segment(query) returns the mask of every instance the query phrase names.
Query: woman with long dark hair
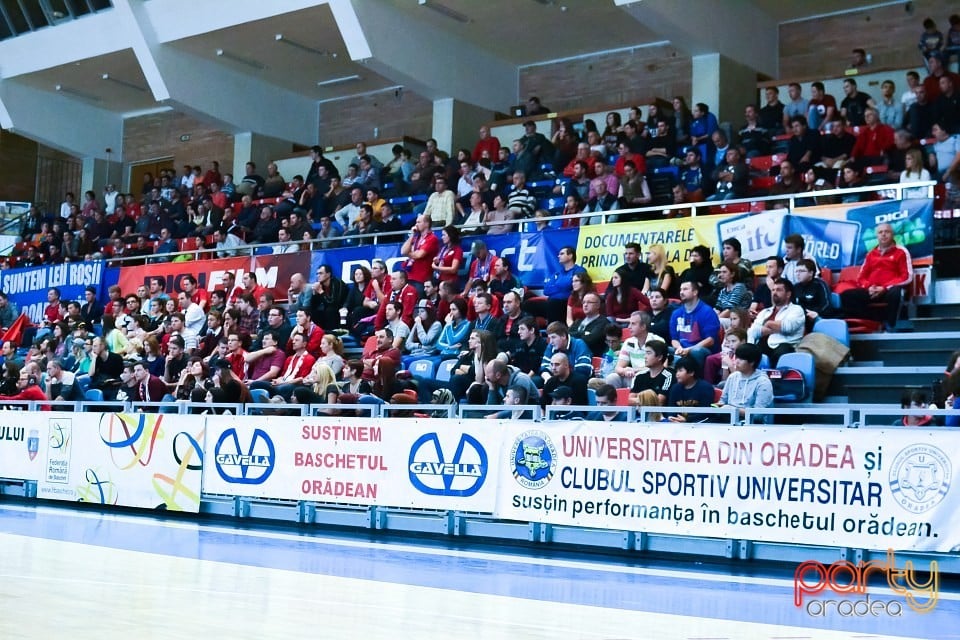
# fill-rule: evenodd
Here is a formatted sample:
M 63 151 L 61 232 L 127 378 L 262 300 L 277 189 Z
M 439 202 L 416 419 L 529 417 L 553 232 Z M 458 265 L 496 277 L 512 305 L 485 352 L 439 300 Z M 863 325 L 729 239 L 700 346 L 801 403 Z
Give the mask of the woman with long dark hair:
M 229 364 L 221 364 L 213 376 L 214 384 L 222 390 L 226 399 L 225 402 L 236 403 L 248 403 L 253 402 L 249 389 L 234 373 Z
M 632 313 L 639 310 L 650 311 L 650 302 L 644 294 L 624 281 L 620 273 L 613 272 L 609 285 L 605 292 L 605 316 L 613 322 L 624 323 L 628 322 Z
M 434 276 L 438 283 L 446 281 L 456 284 L 458 280 L 458 272 L 463 262 L 463 251 L 460 245 L 461 237 L 460 230 L 451 224 L 442 229 L 441 236 L 441 248 L 439 253 L 433 261 Z
M 362 318 L 370 315 L 370 311 L 363 306 L 364 298 L 364 293 L 371 280 L 371 272 L 367 267 L 360 265 L 354 267 L 351 276 L 351 280 L 344 306 L 347 311 L 347 327 L 353 327 Z
M 589 293 L 596 293 L 596 288 L 591 277 L 585 272 L 574 274 L 572 281 L 572 292 L 568 298 L 567 311 L 567 325 L 571 326 L 575 321 L 583 319 L 584 315 L 582 303 L 584 296 Z
M 690 126 L 693 119 L 692 113 L 683 96 L 675 96 L 672 101 L 674 113 L 674 129 L 678 149 L 689 144 L 690 144 Z
M 405 349 L 409 355 L 402 356 L 401 363 L 403 369 L 408 369 L 411 361 L 418 359 L 433 356 L 437 353 L 437 345 L 443 326 L 436 319 L 432 305 L 422 300 L 417 303 L 414 312 L 414 319 L 413 326 L 405 342 Z

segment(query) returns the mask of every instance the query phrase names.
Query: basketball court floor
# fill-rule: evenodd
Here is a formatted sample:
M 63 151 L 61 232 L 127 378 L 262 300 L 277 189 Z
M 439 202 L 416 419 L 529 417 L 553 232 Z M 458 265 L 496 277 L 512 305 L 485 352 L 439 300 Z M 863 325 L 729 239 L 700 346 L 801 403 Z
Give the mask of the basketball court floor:
M 792 572 L 734 575 L 749 565 L 713 566 L 682 561 L 653 565 L 587 555 L 473 545 L 462 549 L 435 541 L 369 539 L 364 533 L 303 533 L 293 529 L 245 528 L 142 515 L 112 514 L 55 506 L 0 502 L 0 639 L 125 640 L 162 638 L 220 640 L 292 638 L 433 639 L 603 639 L 686 640 L 960 638 L 960 593 L 942 584 L 938 604 L 931 613 L 918 614 L 904 604 L 898 617 L 890 606 L 879 615 L 839 615 L 835 609 L 820 617 L 794 606 Z M 891 590 L 870 587 L 871 600 L 904 602 Z

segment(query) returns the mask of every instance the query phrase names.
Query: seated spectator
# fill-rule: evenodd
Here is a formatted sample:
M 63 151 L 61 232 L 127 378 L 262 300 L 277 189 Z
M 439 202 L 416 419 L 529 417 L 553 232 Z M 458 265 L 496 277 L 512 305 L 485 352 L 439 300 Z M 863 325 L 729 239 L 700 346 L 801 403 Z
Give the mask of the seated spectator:
M 616 210 L 620 208 L 618 199 L 614 193 L 608 192 L 608 186 L 605 180 L 595 180 L 593 186 L 594 195 L 582 210 L 586 213 L 604 214 L 603 213 Z M 618 216 L 614 215 L 606 216 L 600 215 L 596 215 L 586 218 L 586 224 L 595 225 L 601 225 L 605 222 L 617 222 Z
M 651 169 L 661 168 L 669 165 L 671 160 L 676 154 L 676 138 L 670 130 L 669 122 L 665 119 L 659 119 L 657 124 L 655 135 L 648 136 L 646 158 L 647 167 Z M 701 144 L 699 149 L 702 158 L 705 150 Z M 709 140 L 709 133 L 705 137 Z
M 866 186 L 866 181 L 863 172 L 863 168 L 857 163 L 852 163 L 844 166 L 842 172 L 842 182 L 838 187 L 842 189 L 858 189 Z M 875 196 L 871 193 L 862 191 L 841 196 L 841 202 L 846 203 L 854 203 L 866 201 Z
M 748 342 L 746 329 L 738 326 L 729 328 L 725 332 L 720 352 L 709 355 L 706 359 L 703 371 L 703 379 L 709 384 L 722 386 L 730 375 L 735 369 L 735 352 L 737 347 Z
M 753 289 L 754 281 L 754 277 L 753 266 L 750 260 L 742 257 L 742 247 L 739 239 L 733 237 L 723 239 L 722 250 L 722 256 L 723 262 L 731 262 L 736 266 L 739 271 L 739 276 L 737 281 L 745 284 L 748 289 Z M 719 266 L 712 273 L 710 277 L 710 282 L 712 286 L 719 286 Z M 681 274 L 681 280 L 685 279 Z
M 930 136 L 933 125 L 937 118 L 936 108 L 933 102 L 934 98 L 930 98 L 927 89 L 922 85 L 915 88 L 915 101 L 907 108 L 904 125 L 915 139 L 921 140 Z
M 592 375 L 593 371 L 591 352 L 585 343 L 579 338 L 570 335 L 568 326 L 562 322 L 552 322 L 546 329 L 548 343 L 541 361 L 540 372 L 540 379 L 535 381 L 540 385 L 549 380 L 552 374 L 550 364 L 552 356 L 556 353 L 564 353 L 571 367 L 586 380 Z
M 433 183 L 434 191 L 428 199 L 422 214 L 427 216 L 434 222 L 441 227 L 454 224 L 456 216 L 456 193 L 448 188 L 446 175 L 438 174 L 435 178 Z
M 857 138 L 847 131 L 845 120 L 841 117 L 826 126 L 826 134 L 820 138 L 820 161 L 816 162 L 816 166 L 839 170 L 850 160 Z
M 792 135 L 788 143 L 787 159 L 795 166 L 806 165 L 811 165 L 819 161 L 822 156 L 821 147 L 821 137 L 818 129 L 814 127 L 808 127 L 807 119 L 802 116 L 794 116 L 790 124 Z
M 567 301 L 566 322 L 568 327 L 572 326 L 574 322 L 582 318 L 584 314 L 582 303 L 584 297 L 589 293 L 595 292 L 596 288 L 588 273 L 586 272 L 574 275 L 571 281 L 572 289 Z
M 752 294 L 744 283 L 740 282 L 740 272 L 735 262 L 727 261 L 719 266 L 719 285 L 714 306 L 720 318 L 729 318 L 732 310 L 737 309 L 748 309 L 752 301 Z
M 630 388 L 636 375 L 647 370 L 645 362 L 645 345 L 650 341 L 665 342 L 662 337 L 649 331 L 651 320 L 649 314 L 641 311 L 637 311 L 630 315 L 628 327 L 631 335 L 623 341 L 613 371 L 605 376 L 605 382 L 617 388 Z
M 905 156 L 905 169 L 900 175 L 900 183 L 923 182 L 929 182 L 931 179 L 930 173 L 923 166 L 922 152 L 918 149 L 910 149 Z M 904 198 L 926 198 L 928 193 L 928 187 L 918 187 L 911 189 L 904 189 L 902 193 Z
M 782 276 L 784 265 L 783 259 L 778 256 L 769 256 L 765 262 L 766 273 L 764 278 L 757 285 L 753 294 L 753 300 L 749 308 L 751 317 L 755 318 L 757 313 L 762 309 L 770 307 L 772 303 L 771 292 L 776 279 Z
M 784 354 L 794 352 L 804 334 L 806 316 L 802 307 L 792 302 L 793 288 L 791 281 L 778 277 L 771 288 L 772 306 L 760 311 L 748 332 L 748 338 L 751 342 L 760 346 L 761 352 L 769 357 L 772 368 L 776 368 L 778 361 Z
M 816 275 L 817 270 L 816 265 L 812 260 L 804 258 L 798 261 L 794 271 L 795 281 L 793 289 L 793 302 L 804 309 L 806 319 L 805 324 L 805 331 L 809 333 L 817 320 L 821 317 L 830 317 L 832 313 L 829 286 Z
M 950 134 L 943 123 L 937 122 L 932 125 L 933 136 L 935 140 L 932 146 L 933 150 L 928 157 L 928 161 L 931 174 L 936 179 L 946 182 L 946 178 L 958 164 L 960 156 L 960 135 L 954 135 Z
M 548 366 L 549 373 L 544 374 L 543 391 L 541 403 L 544 407 L 550 398 L 552 393 L 560 387 L 566 387 L 572 390 L 570 397 L 572 405 L 584 406 L 588 404 L 587 393 L 587 383 L 590 374 L 576 371 L 566 353 L 558 351 L 549 355 Z
M 770 151 L 770 133 L 760 122 L 760 116 L 759 111 L 756 105 L 750 104 L 745 107 L 745 123 L 738 133 L 741 147 L 745 150 L 745 156 L 747 159 L 759 156 L 768 155 Z
M 699 201 L 704 198 L 705 178 L 705 174 L 699 149 L 696 147 L 692 147 L 685 153 L 683 165 L 681 170 L 680 183 L 685 190 L 690 201 Z
M 894 130 L 889 126 L 880 122 L 877 110 L 872 107 L 868 107 L 865 112 L 865 126 L 862 126 L 851 154 L 852 158 L 862 163 L 868 163 L 872 165 L 885 164 L 887 155 L 894 147 Z
M 681 283 L 685 281 L 695 281 L 698 283 L 702 298 L 706 299 L 712 295 L 713 289 L 714 271 L 710 249 L 703 245 L 696 245 L 689 251 L 689 267 L 685 269 L 680 275 L 679 279 Z
M 642 171 L 633 161 L 628 160 L 623 165 L 623 174 L 620 180 L 620 185 L 618 195 L 620 208 L 640 208 L 648 205 L 653 201 L 649 185 Z M 633 215 L 628 219 L 645 219 Z
M 624 323 L 628 322 L 633 313 L 637 311 L 651 311 L 650 302 L 646 295 L 639 290 L 626 284 L 621 273 L 615 271 L 605 292 L 605 313 L 609 321 Z
M 720 323 L 716 312 L 699 298 L 699 284 L 695 281 L 681 282 L 680 291 L 681 306 L 672 313 L 670 324 L 670 335 L 675 354 L 679 357 L 689 355 L 695 358 L 699 363 L 703 363 L 708 355 L 719 350 L 719 341 Z
M 605 422 L 627 422 L 627 412 L 621 411 L 598 409 L 588 414 L 585 419 L 590 421 Z M 616 388 L 608 384 L 603 384 L 596 388 L 596 405 L 599 407 L 611 407 L 616 405 L 618 398 Z
M 741 419 L 745 417 L 745 409 L 752 408 L 765 408 L 773 406 L 773 393 L 772 384 L 764 371 L 758 369 L 762 355 L 760 347 L 754 344 L 746 343 L 737 347 L 735 354 L 736 371 L 730 375 L 725 384 L 719 402 L 719 406 L 732 406 L 738 408 L 738 415 Z
M 708 197 L 706 201 L 717 201 L 743 198 L 747 196 L 749 184 L 749 169 L 740 157 L 740 151 L 735 148 L 729 148 L 725 156 L 725 163 L 717 167 L 713 174 L 713 178 L 716 184 L 713 195 Z
M 700 377 L 697 362 L 692 357 L 682 357 L 675 364 L 674 382 L 670 388 L 667 405 L 673 407 L 711 407 L 715 396 L 714 388 L 711 384 Z M 671 422 L 704 422 L 709 420 L 709 414 L 700 414 L 683 412 L 668 414 L 667 420 Z
M 500 405 L 511 406 L 534 404 L 539 397 L 539 391 L 530 376 L 514 366 L 508 365 L 497 359 L 493 359 L 485 365 L 484 375 L 488 390 L 486 397 L 486 404 L 492 406 Z M 518 419 L 522 416 L 529 417 L 529 413 L 515 410 L 498 411 L 485 417 L 492 418 L 511 418 Z
M 602 356 L 606 350 L 605 337 L 609 323 L 606 317 L 601 314 L 601 306 L 602 302 L 600 296 L 594 292 L 586 292 L 581 299 L 581 305 L 583 316 L 579 319 L 570 324 L 570 335 L 582 339 L 586 344 L 594 356 Z
M 798 193 L 802 190 L 803 186 L 802 182 L 796 172 L 796 168 L 790 161 L 785 159 L 779 165 L 779 172 L 776 183 L 769 189 L 769 196 L 775 196 L 788 195 Z
M 502 224 L 515 218 L 515 212 L 507 207 L 507 201 L 502 195 L 498 194 L 494 198 L 494 206 L 492 210 L 488 211 L 485 217 L 486 233 L 489 235 L 496 235 L 508 233 L 515 231 L 515 224 Z
M 502 359 L 506 358 L 509 363 L 527 374 L 532 378 L 536 379 L 542 362 L 547 343 L 539 334 L 535 319 L 530 316 L 524 316 L 517 321 L 516 338 L 510 337 L 501 346 L 503 351 L 498 357 Z
M 903 289 L 911 283 L 913 278 L 911 258 L 905 249 L 897 246 L 892 226 L 888 223 L 882 223 L 876 227 L 877 246 L 868 253 L 857 279 L 857 287 L 841 292 L 841 307 L 846 317 L 861 318 L 870 318 L 879 315 L 888 330 L 892 330 L 898 318 Z M 880 302 L 885 303 L 885 307 L 879 310 L 869 305 Z
M 566 385 L 560 385 L 551 391 L 548 395 L 552 406 L 564 407 L 576 404 L 573 398 L 574 394 L 574 390 L 570 387 Z M 566 410 L 561 410 L 552 414 L 552 419 L 557 420 L 583 420 L 581 412 Z
M 648 341 L 644 347 L 644 353 L 646 372 L 635 375 L 632 383 L 628 402 L 632 406 L 665 406 L 670 388 L 674 380 L 673 371 L 666 367 L 669 357 L 666 343 L 657 341 Z

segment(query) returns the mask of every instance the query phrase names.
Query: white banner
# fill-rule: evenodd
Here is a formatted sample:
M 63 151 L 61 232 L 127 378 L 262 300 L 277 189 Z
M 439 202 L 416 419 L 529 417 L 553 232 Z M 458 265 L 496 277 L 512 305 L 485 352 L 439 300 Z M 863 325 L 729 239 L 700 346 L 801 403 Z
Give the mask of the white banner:
M 41 427 L 45 437 L 46 430 L 40 414 L 20 411 L 0 411 L 0 478 L 27 480 L 38 480 L 43 469 L 43 460 L 40 455 Z
M 40 421 L 42 467 L 38 485 L 38 498 L 198 513 L 200 504 L 202 453 L 205 417 L 155 414 L 68 413 L 44 412 L 28 414 Z
M 812 543 L 879 550 L 951 551 L 960 545 L 960 487 L 955 486 L 953 461 L 960 460 L 960 430 L 801 428 L 780 428 L 617 424 L 614 432 L 609 425 L 585 422 L 559 422 L 510 427 L 504 442 L 505 463 L 498 479 L 497 518 L 652 533 L 779 542 Z
M 204 492 L 217 494 L 320 502 L 492 512 L 496 498 L 496 479 L 499 475 L 503 426 L 500 422 L 481 420 L 414 419 L 399 418 L 373 419 L 330 417 L 267 417 L 260 420 L 222 416 L 209 416 L 204 469 Z

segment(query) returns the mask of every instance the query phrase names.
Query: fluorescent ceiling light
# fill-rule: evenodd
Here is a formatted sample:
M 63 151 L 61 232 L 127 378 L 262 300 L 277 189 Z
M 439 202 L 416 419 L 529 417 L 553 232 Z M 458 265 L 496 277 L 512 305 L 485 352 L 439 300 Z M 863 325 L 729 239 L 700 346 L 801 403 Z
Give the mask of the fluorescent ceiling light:
M 434 0 L 418 0 L 418 4 L 434 11 L 448 18 L 461 23 L 466 24 L 470 22 L 470 18 L 462 13 L 455 10 Z
M 75 89 L 60 84 L 56 84 L 55 88 L 57 92 L 76 97 L 88 101 L 98 103 L 102 102 L 102 99 L 94 95 Z
M 298 42 L 278 33 L 275 36 L 275 41 L 279 42 L 303 51 L 323 57 L 337 58 L 337 53 L 331 51 L 326 49 L 318 49 Z
M 361 76 L 354 74 L 353 75 L 345 76 L 317 82 L 317 86 L 321 87 L 326 86 L 344 83 L 354 81 L 360 80 Z
M 103 80 L 109 81 L 124 87 L 140 92 L 145 93 L 147 92 L 147 88 L 137 84 L 113 77 L 109 73 L 105 73 L 101 76 Z
M 222 49 L 217 49 L 216 54 L 218 57 L 222 57 L 235 62 L 258 70 L 262 70 L 267 69 L 265 65 L 255 60 L 249 59 Z

